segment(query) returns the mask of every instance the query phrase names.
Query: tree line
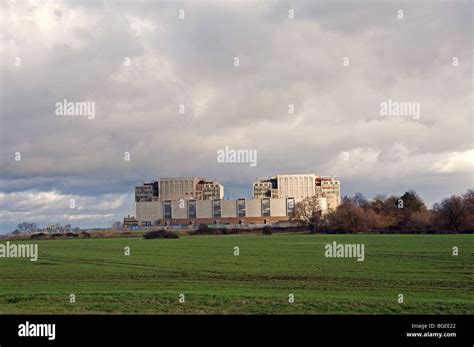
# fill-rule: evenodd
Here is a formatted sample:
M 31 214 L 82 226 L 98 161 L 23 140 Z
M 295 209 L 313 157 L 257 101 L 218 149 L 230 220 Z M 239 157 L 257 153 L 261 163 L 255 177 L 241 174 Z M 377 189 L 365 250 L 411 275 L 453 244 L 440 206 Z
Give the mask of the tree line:
M 376 195 L 372 200 L 368 200 L 362 193 L 357 193 L 353 196 L 344 196 L 340 204 L 335 210 L 328 213 L 323 213 L 318 196 L 306 198 L 296 205 L 296 217 L 306 222 L 312 232 L 381 232 L 385 231 L 392 232 L 474 232 L 474 189 L 469 189 L 465 194 L 448 197 L 439 202 L 434 204 L 432 209 L 428 209 L 424 202 L 416 192 L 412 190 L 406 192 L 401 196 L 394 196 Z
M 11 232 L 13 234 L 30 233 L 46 231 L 47 232 L 66 232 L 79 231 L 79 227 L 74 227 L 70 224 L 62 225 L 59 223 L 53 224 L 43 227 L 39 227 L 37 223 L 33 222 L 23 222 L 18 224 L 15 230 Z

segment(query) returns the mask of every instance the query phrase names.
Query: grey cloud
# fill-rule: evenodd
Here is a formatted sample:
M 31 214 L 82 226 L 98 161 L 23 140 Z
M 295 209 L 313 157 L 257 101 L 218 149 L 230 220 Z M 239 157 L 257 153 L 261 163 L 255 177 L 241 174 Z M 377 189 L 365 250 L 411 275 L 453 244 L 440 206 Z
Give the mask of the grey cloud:
M 470 3 L 424 2 L 269 2 L 221 3 L 209 2 L 152 2 L 99 4 L 66 1 L 58 8 L 51 7 L 52 20 L 42 23 L 37 11 L 47 11 L 48 7 L 36 8 L 23 3 L 17 7 L 18 21 L 14 22 L 11 10 L 6 8 L 6 28 L 2 44 L 1 84 L 2 88 L 1 123 L 1 192 L 54 191 L 61 195 L 103 196 L 108 193 L 131 194 L 134 183 L 163 176 L 196 175 L 215 178 L 224 183 L 230 196 L 249 196 L 251 182 L 255 177 L 287 172 L 312 172 L 336 175 L 342 180 L 343 194 L 360 190 L 370 197 L 380 192 L 393 193 L 410 188 L 417 189 L 430 204 L 451 193 L 459 193 L 472 186 L 472 176 L 456 169 L 438 172 L 415 164 L 420 157 L 443 163 L 450 152 L 469 153 L 472 148 L 472 42 Z M 421 119 L 381 118 L 378 105 L 389 98 L 402 101 L 420 101 Z M 54 104 L 64 99 L 75 101 L 90 100 L 96 102 L 97 116 L 93 119 L 54 116 Z M 226 147 L 258 149 L 258 167 L 216 163 L 216 150 Z M 352 169 L 339 162 L 341 152 L 357 153 L 360 148 L 368 148 L 380 154 L 367 171 L 363 161 L 351 163 Z M 388 169 L 394 162 L 400 165 L 398 181 Z M 405 12 L 406 19 L 397 22 L 396 12 L 400 6 Z M 22 66 L 16 69 L 12 60 L 18 55 L 22 57 Z M 459 56 L 460 66 L 454 69 L 450 63 L 453 56 Z M 183 7 L 187 18 L 180 22 L 176 12 Z M 131 152 L 132 160 L 129 164 L 122 159 L 125 151 Z M 76 10 L 76 22 L 67 19 L 70 9 Z M 289 7 L 295 8 L 295 20 L 287 19 Z M 21 163 L 13 161 L 15 151 L 23 153 Z M 233 56 L 240 56 L 241 67 L 233 67 Z M 342 67 L 343 56 L 350 57 L 350 67 Z M 289 103 L 295 104 L 295 115 L 288 115 Z M 185 115 L 177 114 L 180 103 L 186 106 Z M 139 33 L 130 25 L 134 21 L 142 26 Z M 131 67 L 124 67 L 124 57 L 131 58 Z M 399 143 L 407 152 L 395 152 Z

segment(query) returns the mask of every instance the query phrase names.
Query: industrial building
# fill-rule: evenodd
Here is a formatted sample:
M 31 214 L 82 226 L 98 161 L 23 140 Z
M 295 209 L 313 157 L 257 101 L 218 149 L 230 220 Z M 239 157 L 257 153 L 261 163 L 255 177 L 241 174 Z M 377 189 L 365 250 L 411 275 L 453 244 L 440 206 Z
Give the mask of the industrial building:
M 316 196 L 319 200 L 321 208 L 324 212 L 334 209 L 340 204 L 340 182 L 333 178 L 323 177 L 312 174 L 296 174 L 294 175 L 278 175 L 270 178 L 260 179 L 253 183 L 253 198 L 224 199 L 224 188 L 219 182 L 195 177 L 184 177 L 162 178 L 157 181 L 144 183 L 135 188 L 135 196 L 136 218 L 140 226 L 171 224 L 272 224 L 276 222 L 295 219 L 295 209 L 297 203 L 307 197 Z
M 145 182 L 141 185 L 135 187 L 135 202 L 145 202 L 170 200 L 189 199 L 203 200 L 214 199 L 222 199 L 224 196 L 224 187 L 220 184 L 211 180 L 195 177 L 173 177 L 169 178 L 161 178 L 157 181 Z
M 259 178 L 253 185 L 253 198 L 263 198 L 267 197 L 276 198 L 295 198 L 297 202 L 307 197 L 317 195 L 318 197 L 325 198 L 328 206 L 328 210 L 333 210 L 341 203 L 340 190 L 340 181 L 332 177 L 324 177 L 313 174 L 287 174 L 283 175 L 278 175 L 267 178 Z

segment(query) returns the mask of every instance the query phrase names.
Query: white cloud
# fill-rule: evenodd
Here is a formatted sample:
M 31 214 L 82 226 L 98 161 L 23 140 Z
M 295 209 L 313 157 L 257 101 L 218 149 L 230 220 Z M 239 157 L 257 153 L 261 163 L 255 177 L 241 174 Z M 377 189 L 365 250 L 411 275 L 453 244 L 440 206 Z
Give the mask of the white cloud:
M 0 193 L 0 218 L 2 227 L 11 230 L 19 223 L 23 221 L 35 222 L 41 225 L 59 222 L 63 224 L 70 223 L 75 223 L 75 226 L 80 221 L 84 227 L 99 226 L 110 226 L 112 221 L 121 220 L 123 216 L 128 213 L 132 214 L 131 194 L 105 194 L 97 196 L 89 196 L 66 194 L 61 194 L 55 191 L 23 191 L 25 192 Z M 73 208 L 71 208 L 71 200 L 74 203 Z
M 442 159 L 438 160 L 433 164 L 432 169 L 437 173 L 455 173 L 462 174 L 466 173 L 472 175 L 474 174 L 474 149 L 461 152 L 455 152 L 447 153 L 443 154 Z

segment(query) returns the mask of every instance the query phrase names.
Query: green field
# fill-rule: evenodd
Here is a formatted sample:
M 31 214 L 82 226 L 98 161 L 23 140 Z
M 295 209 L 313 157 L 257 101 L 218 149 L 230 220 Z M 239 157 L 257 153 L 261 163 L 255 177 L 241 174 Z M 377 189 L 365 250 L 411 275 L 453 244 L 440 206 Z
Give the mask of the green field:
M 124 314 L 159 314 L 163 313 L 234 314 L 280 313 L 287 314 L 474 314 L 474 235 L 337 235 L 277 234 L 272 236 L 252 235 L 183 237 L 176 239 L 144 240 L 139 238 L 117 238 L 35 241 L 39 248 L 39 260 L 0 258 L 0 314 L 56 313 L 61 314 L 97 313 Z M 324 244 L 333 242 L 365 244 L 365 261 L 359 262 L 354 258 L 324 258 Z M 459 246 L 459 256 L 452 256 L 452 246 Z M 69 294 L 76 294 L 76 303 L 69 303 Z M 178 297 L 180 293 L 185 294 L 185 303 L 179 303 Z M 123 249 L 130 246 L 131 256 L 125 256 Z M 234 256 L 234 246 L 240 247 L 240 256 Z M 288 303 L 289 293 L 295 296 L 295 303 Z M 398 294 L 404 294 L 404 303 L 398 303 Z

